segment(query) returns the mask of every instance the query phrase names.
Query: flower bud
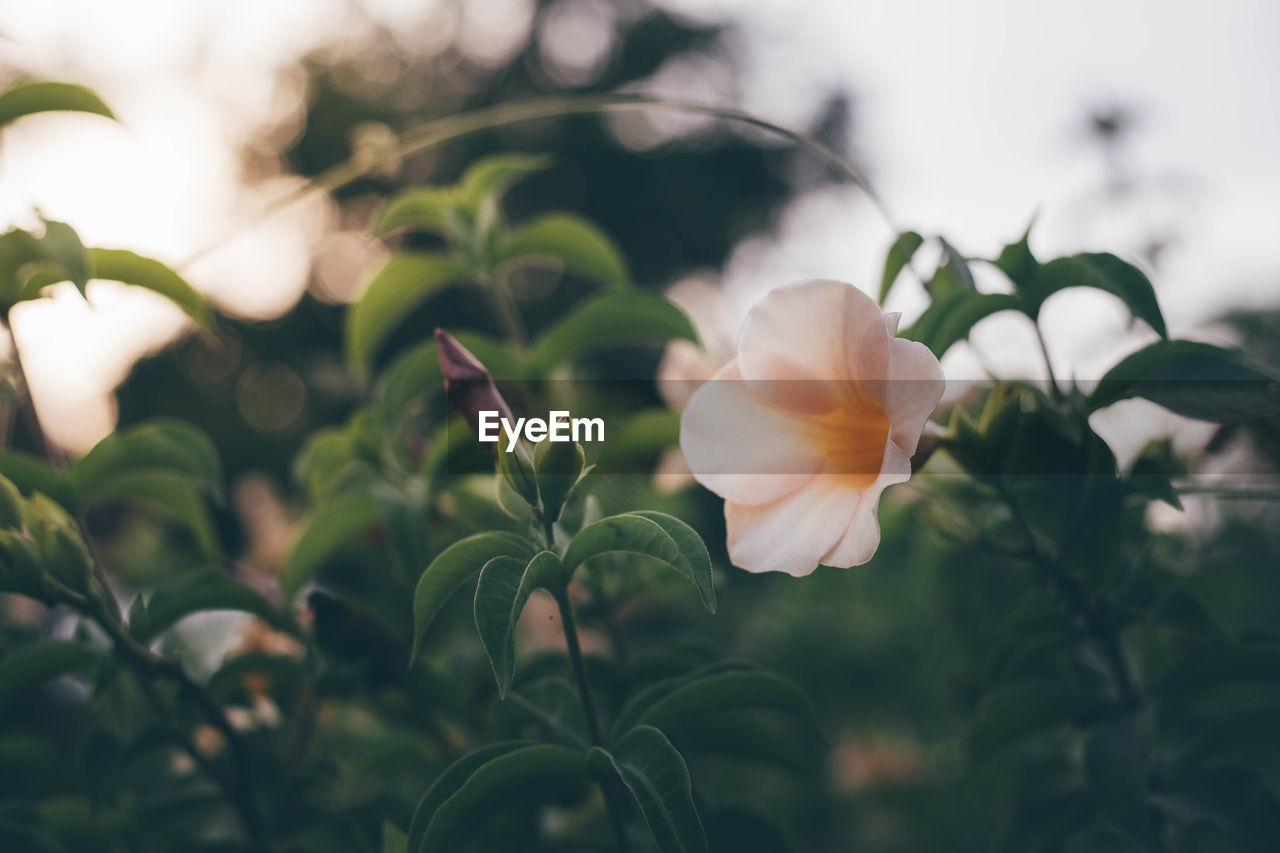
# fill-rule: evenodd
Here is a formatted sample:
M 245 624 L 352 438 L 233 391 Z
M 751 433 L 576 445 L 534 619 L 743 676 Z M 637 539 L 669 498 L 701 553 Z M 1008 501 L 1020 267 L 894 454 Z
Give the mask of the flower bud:
M 538 485 L 546 517 L 553 521 L 557 518 L 564 503 L 578 483 L 585 466 L 585 455 L 583 449 L 575 442 L 548 441 L 540 444 L 535 454 L 535 467 Z
M 23 498 L 16 486 L 7 478 L 0 476 L 0 529 L 11 529 L 22 530 L 24 526 Z
M 73 590 L 84 592 L 88 589 L 91 564 L 91 558 L 74 521 L 59 504 L 37 492 L 28 504 L 30 533 L 42 559 L 46 570 L 56 579 Z
M 523 501 L 536 510 L 540 508 L 538 481 L 535 476 L 532 455 L 524 442 L 518 442 L 513 450 L 498 452 L 498 471 L 511 488 Z
M 33 542 L 15 530 L 0 530 L 0 590 L 19 593 L 39 599 L 43 597 L 44 578 L 39 554 Z
M 498 411 L 500 417 L 514 421 L 510 409 L 494 384 L 491 376 L 482 363 L 453 337 L 442 329 L 436 328 L 435 335 L 440 363 L 450 404 L 456 410 L 467 420 L 473 430 L 479 433 L 479 412 L 484 411 Z

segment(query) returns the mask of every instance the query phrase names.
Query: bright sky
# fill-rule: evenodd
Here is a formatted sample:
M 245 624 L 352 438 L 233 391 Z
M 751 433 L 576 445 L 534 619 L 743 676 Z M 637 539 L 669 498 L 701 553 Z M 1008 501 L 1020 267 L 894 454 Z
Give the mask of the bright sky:
M 1182 240 L 1167 256 L 1157 280 L 1174 333 L 1189 334 L 1226 307 L 1280 302 L 1280 111 L 1275 94 L 1280 58 L 1270 42 L 1280 30 L 1280 3 L 1226 0 L 1214 4 L 1092 0 L 1061 4 L 982 0 L 961 4 L 940 0 L 660 0 L 663 6 L 696 20 L 736 19 L 744 74 L 738 78 L 676 67 L 660 71 L 652 90 L 706 100 L 729 100 L 783 124 L 804 125 L 832 89 L 852 89 L 857 151 L 900 225 L 946 235 L 965 252 L 986 255 L 1016 236 L 1038 210 L 1037 250 L 1134 249 L 1135 235 L 1176 223 Z M 528 0 L 469 0 L 461 14 L 444 2 L 365 0 L 362 14 L 347 13 L 339 0 L 50 0 L 0 5 L 0 59 L 38 74 L 90 83 L 118 110 L 124 129 L 90 117 L 36 116 L 0 138 L 0 226 L 31 223 L 33 207 L 74 224 L 91 243 L 138 249 L 177 264 L 287 186 L 286 181 L 247 192 L 238 180 L 237 148 L 259 131 L 296 115 L 302 82 L 290 65 L 311 48 L 366 31 L 371 20 L 390 23 L 405 48 L 432 53 L 448 33 L 498 60 L 528 25 Z M 159 345 L 180 326 L 180 318 L 149 295 L 100 285 L 91 288 L 92 309 L 68 295 L 24 307 L 14 321 L 42 414 L 63 443 L 83 447 L 111 426 L 108 389 L 119 380 L 136 352 Z M 873 290 L 889 230 L 853 192 L 833 190 L 794 201 L 776 238 L 744 244 L 725 272 L 725 284 L 741 303 L 760 288 L 802 277 L 841 277 Z M 261 228 L 185 273 L 229 310 L 256 317 L 277 314 L 294 300 L 303 286 L 309 248 L 329 220 L 319 202 Z M 1142 118 L 1130 157 L 1143 174 L 1178 177 L 1180 187 L 1145 206 L 1102 217 L 1084 205 L 1084 195 L 1102 184 L 1100 161 L 1081 144 L 1086 110 L 1113 103 L 1136 107 Z M 1126 334 L 1123 315 L 1105 296 L 1070 292 L 1054 298 L 1048 310 L 1052 354 L 1066 372 L 1089 377 L 1141 338 Z M 1038 371 L 1025 327 L 996 317 L 974 333 L 983 361 L 1023 376 Z M 613 13 L 589 0 L 567 0 L 583 14 L 561 14 L 565 56 L 593 56 L 583 45 Z M 947 363 L 949 375 L 973 375 L 979 368 L 971 352 L 958 351 Z M 920 303 L 908 285 L 896 300 L 909 315 Z

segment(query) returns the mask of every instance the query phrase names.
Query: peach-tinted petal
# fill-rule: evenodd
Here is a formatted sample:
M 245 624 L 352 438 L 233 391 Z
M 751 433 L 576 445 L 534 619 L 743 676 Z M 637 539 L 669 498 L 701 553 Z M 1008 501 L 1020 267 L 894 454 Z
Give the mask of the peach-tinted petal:
M 727 502 L 725 508 L 728 551 L 733 564 L 751 572 L 781 571 L 797 577 L 811 573 L 837 542 L 848 527 L 861 499 L 860 491 L 842 487 L 837 481 L 843 478 L 819 476 L 793 494 L 769 504 L 756 506 Z
M 687 404 L 694 391 L 704 382 L 713 376 L 720 365 L 714 363 L 707 353 L 688 340 L 675 340 L 668 344 L 657 371 L 657 386 L 659 394 L 667 406 L 676 411 L 682 410 Z
M 873 300 L 848 283 L 817 279 L 794 283 L 771 291 L 749 310 L 739 335 L 738 354 L 742 372 L 757 393 L 773 405 L 801 412 L 823 412 L 835 407 L 835 396 L 844 380 L 882 377 L 888 337 L 884 318 Z
M 883 407 L 890 423 L 890 439 L 909 455 L 914 454 L 923 428 L 940 401 L 945 389 L 945 380 L 939 361 L 926 346 L 918 342 L 894 338 L 889 341 L 889 361 L 888 380 L 884 385 Z
M 742 379 L 736 362 L 730 362 L 694 393 L 681 418 L 680 443 L 691 471 L 698 482 L 727 500 L 745 504 L 760 504 L 774 501 L 799 489 L 823 464 L 817 448 L 805 437 L 805 424 L 787 412 L 765 405 Z
M 868 562 L 877 550 L 880 540 L 880 530 L 877 513 L 878 502 L 884 489 L 893 484 L 907 481 L 910 476 L 910 457 L 891 441 L 886 451 L 884 467 L 874 486 L 861 492 L 861 500 L 855 511 L 851 522 L 841 538 L 821 560 L 823 564 L 841 568 L 848 568 Z

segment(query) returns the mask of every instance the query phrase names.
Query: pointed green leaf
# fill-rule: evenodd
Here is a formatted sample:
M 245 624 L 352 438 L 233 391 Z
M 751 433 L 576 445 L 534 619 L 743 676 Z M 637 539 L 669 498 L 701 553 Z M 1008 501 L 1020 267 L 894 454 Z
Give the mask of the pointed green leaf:
M 652 704 L 640 717 L 637 724 L 664 728 L 689 718 L 718 711 L 746 708 L 770 708 L 788 712 L 806 721 L 818 732 L 817 714 L 807 694 L 795 683 L 776 674 L 762 670 L 739 669 L 715 673 L 682 683 Z
M 935 299 L 947 294 L 960 292 L 975 293 L 977 289 L 968 262 L 958 250 L 943 238 L 939 237 L 938 240 L 943 251 L 939 264 L 932 278 L 926 284 L 926 291 Z
M 696 333 L 686 315 L 672 303 L 657 295 L 639 292 L 605 294 L 586 302 L 540 336 L 534 346 L 536 362 L 543 371 L 592 351 L 624 343 L 648 340 L 661 342 L 673 339 L 697 340 Z
M 1273 416 L 1280 412 L 1280 374 L 1262 370 L 1249 364 L 1236 352 L 1208 344 L 1181 340 L 1161 340 L 1125 358 L 1106 373 L 1088 398 L 1089 410 L 1097 410 L 1129 397 L 1142 397 L 1186 417 L 1212 421 L 1231 421 Z
M 192 425 L 177 420 L 156 420 L 125 429 L 107 436 L 72 465 L 69 475 L 78 505 L 83 508 L 112 487 L 113 481 L 122 476 L 133 476 L 142 471 L 164 473 L 187 479 L 217 497 L 222 494 L 222 468 L 216 449 L 207 435 Z
M 649 726 L 640 726 L 630 731 L 607 756 L 619 777 L 633 795 L 661 853 L 705 853 L 707 848 L 706 838 L 693 800 L 691 780 L 684 759 L 660 730 Z
M 249 586 L 235 581 L 215 569 L 194 572 L 162 584 L 144 602 L 130 611 L 129 630 L 134 639 L 145 644 L 189 615 L 202 611 L 233 610 L 252 614 L 280 629 L 292 632 L 297 630 L 290 620 L 275 608 L 261 593 Z
M 290 556 L 280 580 L 281 590 L 286 599 L 292 599 L 335 552 L 364 536 L 371 527 L 382 520 L 382 510 L 371 496 L 360 491 L 336 494 L 332 499 L 316 508 L 307 519 L 291 550 Z
M 96 248 L 91 251 L 95 278 L 120 282 L 154 292 L 170 301 L 198 323 L 207 326 L 213 316 L 206 298 L 170 267 L 156 260 L 125 250 Z
M 987 294 L 958 289 L 952 289 L 935 297 L 930 305 L 910 328 L 902 332 L 902 337 L 924 343 L 940 359 L 955 343 L 968 337 L 974 325 L 992 314 L 1006 310 L 1021 310 L 1021 304 L 1015 295 L 995 293 Z
M 456 793 L 477 770 L 494 759 L 519 749 L 534 745 L 531 741 L 507 741 L 482 746 L 458 759 L 442 772 L 423 795 L 414 811 L 409 828 L 406 848 L 409 853 L 419 853 L 430 822 L 440 805 Z
M 1167 330 L 1153 286 L 1145 274 L 1136 267 L 1112 254 L 1104 253 L 1085 253 L 1053 260 L 1037 267 L 1027 286 L 1020 291 L 1026 300 L 1028 313 L 1034 318 L 1048 297 L 1061 290 L 1073 287 L 1090 287 L 1113 294 L 1123 301 L 1134 317 L 1143 320 L 1163 338 L 1167 337 Z
M 390 821 L 384 821 L 382 833 L 382 853 L 407 853 L 407 837 L 406 833 Z
M 589 221 L 575 215 L 563 213 L 553 213 L 544 215 L 515 229 L 501 251 L 500 262 L 514 265 L 537 264 L 548 260 L 577 275 L 597 280 L 610 287 L 624 287 L 629 279 L 625 262 L 618 248 L 606 234 Z
M 26 497 L 38 491 L 65 506 L 69 506 L 73 502 L 70 485 L 64 477 L 53 470 L 45 459 L 17 450 L 0 450 L 0 474 L 10 480 Z
M 459 841 L 467 830 L 485 819 L 496 809 L 500 809 L 505 799 L 518 792 L 552 790 L 568 784 L 582 784 L 586 778 L 584 754 L 580 751 L 557 745 L 538 744 L 517 749 L 491 759 L 475 770 L 463 784 L 436 809 L 419 846 L 420 853 L 439 853 L 456 850 Z
M 908 264 L 924 242 L 924 238 L 915 231 L 907 231 L 898 235 L 894 242 L 890 247 L 887 253 L 878 299 L 882 305 L 890 293 L 892 288 L 903 270 Z
M 565 678 L 558 676 L 548 676 L 508 693 L 506 700 L 509 705 L 522 710 L 529 716 L 546 726 L 569 745 L 586 749 L 588 745 L 588 733 L 583 711 L 576 687 Z
M 448 188 L 422 187 L 408 190 L 393 197 L 381 211 L 373 230 L 375 235 L 383 235 L 393 230 L 404 227 L 436 233 L 445 233 L 449 225 L 449 214 L 455 203 L 455 195 Z
M 499 556 L 528 559 L 534 550 L 525 539 L 510 533 L 492 531 L 474 535 L 454 543 L 439 554 L 424 571 L 415 590 L 413 607 L 415 631 L 413 650 L 415 656 L 426 631 L 437 612 L 452 593 L 491 560 Z
M 347 356 L 353 367 L 362 374 L 366 374 L 378 349 L 399 323 L 428 298 L 446 286 L 467 281 L 467 273 L 458 263 L 442 255 L 427 253 L 402 253 L 392 255 L 368 282 L 359 298 L 348 310 L 345 331 Z
M 484 200 L 502 195 L 513 183 L 533 173 L 547 168 L 551 161 L 548 156 L 517 153 L 508 153 L 486 157 L 472 164 L 463 174 L 456 188 L 459 204 L 473 214 Z
M 565 554 L 564 565 L 569 577 L 585 561 L 599 555 L 614 552 L 633 553 L 653 558 L 674 568 L 697 588 L 705 607 L 714 614 L 716 607 L 714 586 L 709 556 L 704 543 L 695 531 L 679 519 L 658 512 L 642 511 L 609 517 L 586 526 L 574 537 Z
M 70 640 L 54 639 L 10 653 L 0 660 L 0 710 L 23 698 L 29 690 L 44 682 L 63 675 L 75 673 L 83 674 L 91 670 L 98 661 L 97 656 L 81 643 Z
M 171 471 L 140 469 L 120 472 L 94 492 L 92 502 L 119 500 L 138 504 L 186 529 L 196 541 L 204 557 L 211 560 L 221 559 L 221 551 L 212 516 L 204 493 L 191 478 Z
M 41 249 L 47 258 L 55 263 L 65 274 L 66 278 L 72 282 L 83 296 L 90 278 L 94 277 L 92 257 L 75 230 L 68 224 L 58 221 L 44 220 L 45 232 L 38 240 Z
M 531 593 L 538 588 L 545 588 L 555 596 L 563 587 L 565 580 L 563 567 L 558 556 L 551 551 L 541 551 L 526 564 L 523 560 L 507 556 L 494 557 L 485 564 L 479 576 L 474 603 L 474 612 L 477 629 L 494 671 L 501 698 L 505 698 L 513 680 L 515 665 L 515 631 L 518 620 Z
M 994 263 L 1014 285 L 1015 292 L 1021 293 L 1031 284 L 1040 265 L 1029 248 L 1029 236 L 1033 223 L 1029 225 L 1020 239 L 1016 242 L 1005 246 Z
M 113 113 L 99 97 L 87 88 L 72 84 L 50 81 L 31 81 L 14 85 L 0 93 L 0 128 L 24 116 L 42 112 L 67 111 L 88 113 L 114 119 Z

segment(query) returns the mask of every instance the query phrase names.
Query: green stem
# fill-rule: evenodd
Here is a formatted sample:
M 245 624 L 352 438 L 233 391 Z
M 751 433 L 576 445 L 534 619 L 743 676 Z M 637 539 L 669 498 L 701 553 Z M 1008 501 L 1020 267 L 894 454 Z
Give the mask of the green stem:
M 515 299 L 503 276 L 493 276 L 486 283 L 486 290 L 509 342 L 522 350 L 526 343 L 526 336 Z
M 1063 399 L 1063 394 L 1058 382 L 1048 350 L 1047 343 L 1042 331 L 1039 321 L 1035 319 L 1033 324 L 1041 353 L 1046 367 L 1051 394 L 1057 400 Z

